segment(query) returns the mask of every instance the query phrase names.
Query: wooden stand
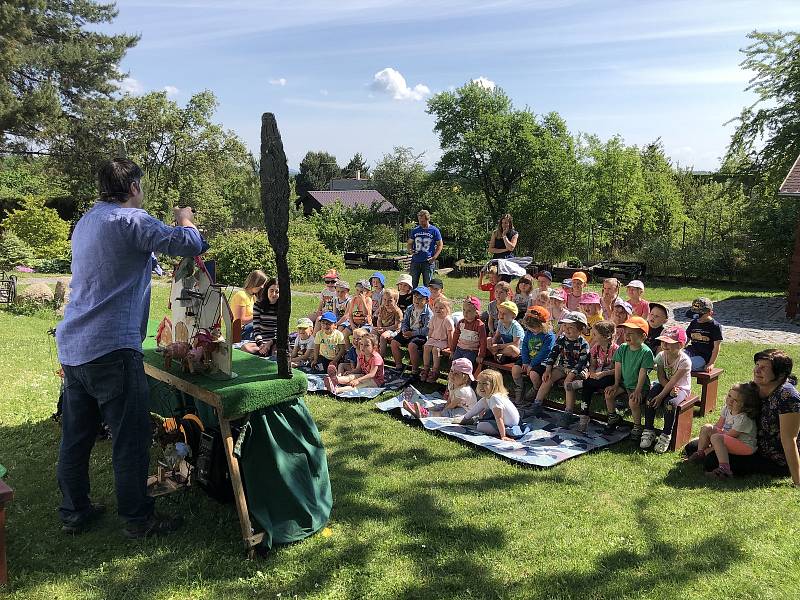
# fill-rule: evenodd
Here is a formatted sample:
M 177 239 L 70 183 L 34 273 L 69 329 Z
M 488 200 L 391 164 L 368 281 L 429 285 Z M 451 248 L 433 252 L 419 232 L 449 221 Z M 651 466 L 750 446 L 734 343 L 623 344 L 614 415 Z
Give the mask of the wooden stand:
M 7 571 L 5 533 L 5 512 L 6 508 L 11 502 L 14 496 L 13 490 L 0 478 L 0 586 L 7 584 L 8 580 Z
M 709 413 L 714 411 L 717 403 L 719 378 L 724 370 L 716 367 L 709 372 L 703 371 L 692 372 L 692 376 L 696 379 L 697 384 L 701 386 L 701 393 L 699 405 L 699 415 L 704 416 Z
M 224 451 L 229 469 L 236 508 L 239 519 L 242 538 L 248 558 L 253 558 L 255 554 L 255 548 L 263 539 L 265 533 L 255 533 L 251 522 L 239 467 L 238 460 L 233 452 L 234 444 L 230 424 L 231 418 L 225 417 L 219 395 L 145 362 L 144 367 L 146 375 L 163 382 L 214 408 L 218 419 L 223 443 Z

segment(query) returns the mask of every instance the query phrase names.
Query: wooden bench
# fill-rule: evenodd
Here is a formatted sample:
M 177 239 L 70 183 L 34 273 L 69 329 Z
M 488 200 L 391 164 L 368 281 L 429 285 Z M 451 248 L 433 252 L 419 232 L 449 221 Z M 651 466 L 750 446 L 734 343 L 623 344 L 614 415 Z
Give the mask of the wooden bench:
M 719 379 L 724 370 L 716 367 L 709 372 L 703 371 L 693 371 L 692 375 L 701 387 L 701 393 L 699 403 L 699 416 L 704 416 L 715 410 L 717 404 Z
M 14 496 L 13 490 L 0 478 L 0 586 L 7 584 L 8 580 L 7 573 L 6 553 L 5 532 L 5 514 L 6 508 L 11 502 Z

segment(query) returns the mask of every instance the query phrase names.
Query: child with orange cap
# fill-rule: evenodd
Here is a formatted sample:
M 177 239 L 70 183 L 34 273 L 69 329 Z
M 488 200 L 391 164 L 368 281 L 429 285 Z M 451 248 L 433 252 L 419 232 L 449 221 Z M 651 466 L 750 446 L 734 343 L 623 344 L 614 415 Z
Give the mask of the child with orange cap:
M 580 271 L 573 273 L 571 280 L 571 288 L 568 293 L 565 294 L 566 306 L 568 311 L 577 311 L 580 307 L 581 298 L 588 281 L 586 273 Z

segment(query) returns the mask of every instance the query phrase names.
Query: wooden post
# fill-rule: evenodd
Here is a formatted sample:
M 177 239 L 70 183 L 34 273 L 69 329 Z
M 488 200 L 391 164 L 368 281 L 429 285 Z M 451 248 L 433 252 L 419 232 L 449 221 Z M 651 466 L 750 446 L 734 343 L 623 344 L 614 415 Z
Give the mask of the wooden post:
M 291 292 L 287 258 L 288 247 L 289 199 L 290 195 L 288 167 L 280 134 L 274 114 L 265 112 L 262 116 L 260 168 L 261 198 L 269 241 L 275 253 L 279 288 L 277 333 L 276 337 L 278 376 L 287 379 L 292 377 L 289 359 L 288 337 L 291 306 Z

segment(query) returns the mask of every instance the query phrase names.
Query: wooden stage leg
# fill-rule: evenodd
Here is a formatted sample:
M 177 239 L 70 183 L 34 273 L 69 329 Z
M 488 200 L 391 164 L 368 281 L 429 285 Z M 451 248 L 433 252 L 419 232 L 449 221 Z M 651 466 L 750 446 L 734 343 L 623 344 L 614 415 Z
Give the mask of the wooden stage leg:
M 262 540 L 263 535 L 254 535 L 251 525 L 247 503 L 237 459 L 233 452 L 234 446 L 229 420 L 221 415 L 218 410 L 218 416 L 225 453 L 230 473 L 236 507 L 240 523 L 242 537 L 249 558 L 254 558 L 254 547 Z

